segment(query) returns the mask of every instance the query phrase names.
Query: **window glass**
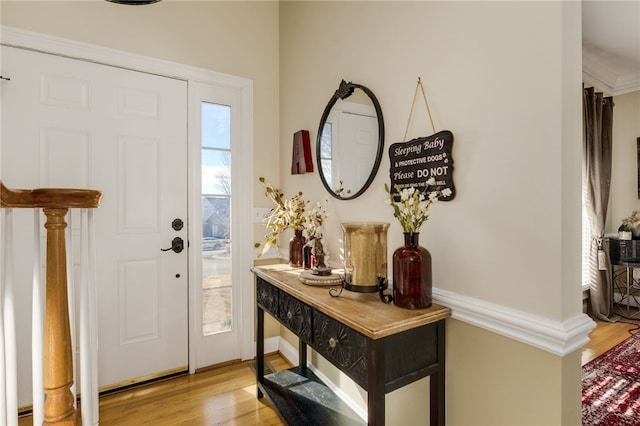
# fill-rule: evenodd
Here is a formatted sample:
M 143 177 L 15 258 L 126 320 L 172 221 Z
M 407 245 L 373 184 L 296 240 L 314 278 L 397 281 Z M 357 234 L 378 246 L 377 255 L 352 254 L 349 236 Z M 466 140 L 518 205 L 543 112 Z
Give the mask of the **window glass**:
M 225 149 L 231 149 L 230 143 L 231 139 L 230 130 L 230 126 L 231 108 L 226 105 L 222 105 L 202 102 L 202 115 L 201 119 L 202 127 L 202 146 L 205 147 Z
M 202 289 L 202 334 L 205 336 L 226 331 L 232 330 L 232 301 L 231 246 L 232 242 L 231 227 L 231 179 L 230 110 L 228 106 L 202 102 L 202 143 L 201 157 L 202 165 Z

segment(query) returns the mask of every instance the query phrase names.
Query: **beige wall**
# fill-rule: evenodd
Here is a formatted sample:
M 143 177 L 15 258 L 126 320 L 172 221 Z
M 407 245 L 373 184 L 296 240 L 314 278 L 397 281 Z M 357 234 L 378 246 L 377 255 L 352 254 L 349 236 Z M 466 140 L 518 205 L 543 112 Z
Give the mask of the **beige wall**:
M 628 217 L 633 211 L 640 209 L 640 201 L 638 195 L 637 173 L 638 168 L 637 153 L 637 139 L 640 135 L 640 91 L 614 97 L 613 162 L 610 201 L 610 206 L 608 214 L 606 233 L 616 233 L 624 218 Z
M 351 201 L 329 200 L 329 215 L 325 228 L 331 254 L 338 257 L 341 221 L 389 221 L 389 256 L 401 243 L 401 228 L 384 202 L 384 183 L 389 181 L 388 145 L 402 140 L 418 75 L 422 78 L 437 130 L 451 130 L 455 138 L 454 147 L 456 199 L 433 207 L 430 220 L 422 228 L 420 240 L 432 253 L 434 287 L 560 322 L 581 313 L 580 266 L 581 51 L 580 6 L 578 2 L 280 2 L 280 80 L 282 184 L 286 194 L 301 190 L 311 201 L 327 197 L 317 173 L 291 176 L 286 163 L 291 156 L 292 133 L 307 128 L 315 140 L 322 111 L 342 78 L 365 85 L 378 96 L 384 115 L 386 131 L 385 155 L 372 187 L 362 197 Z M 562 358 L 452 319 L 447 330 L 448 425 L 555 425 L 580 423 L 580 359 L 575 353 Z M 408 138 L 432 134 L 423 104 L 419 97 Z M 395 404 L 424 408 L 425 394 L 414 389 L 394 391 Z M 411 410 L 390 410 L 387 416 L 390 424 L 424 424 L 424 417 L 411 418 Z M 331 378 L 338 374 L 320 360 L 317 360 Z M 531 405 L 545 409 L 530 410 Z
M 549 244 L 562 238 L 565 196 L 573 202 L 572 213 L 580 214 L 580 140 L 567 140 L 563 147 L 564 126 L 574 126 L 579 137 L 580 110 L 565 119 L 563 115 L 562 44 L 563 31 L 560 2 L 281 2 L 281 149 L 283 189 L 288 193 L 301 189 L 310 200 L 327 198 L 317 174 L 291 176 L 286 163 L 291 157 L 292 133 L 299 129 L 309 129 L 315 139 L 321 113 L 342 78 L 366 85 L 378 96 L 385 117 L 386 143 L 382 164 L 371 190 L 355 201 L 331 200 L 325 232 L 333 236 L 332 253 L 338 253 L 339 222 L 363 220 L 390 221 L 389 247 L 401 245 L 401 230 L 389 207 L 384 205 L 384 183 L 389 180 L 388 144 L 402 140 L 418 75 L 422 77 L 437 129 L 451 129 L 455 138 L 454 147 L 456 199 L 433 207 L 430 220 L 422 229 L 421 241 L 431 250 L 435 266 L 434 284 L 447 290 L 560 320 L 565 316 L 561 303 L 549 302 L 550 296 L 559 302 L 562 284 L 561 244 Z M 408 139 L 432 133 L 422 105 L 418 103 Z M 574 173 L 566 178 L 562 166 L 564 148 L 576 157 L 567 160 Z M 570 227 L 574 237 L 580 233 L 578 222 Z M 579 276 L 579 262 L 574 263 L 574 273 Z M 566 181 L 579 188 L 562 188 Z M 579 102 L 579 86 L 572 90 Z M 532 263 L 545 266 L 532 271 Z M 580 82 L 579 61 L 575 79 Z M 569 308 L 578 312 L 579 304 Z

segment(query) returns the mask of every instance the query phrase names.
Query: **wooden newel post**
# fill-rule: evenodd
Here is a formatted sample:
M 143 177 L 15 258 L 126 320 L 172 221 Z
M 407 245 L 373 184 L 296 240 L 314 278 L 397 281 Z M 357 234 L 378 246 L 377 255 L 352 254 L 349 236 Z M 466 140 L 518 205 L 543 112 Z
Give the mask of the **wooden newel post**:
M 73 383 L 73 371 L 72 348 L 69 319 L 67 287 L 65 232 L 66 225 L 65 218 L 68 208 L 43 208 L 47 220 L 44 226 L 47 230 L 46 275 L 46 300 L 44 354 L 44 365 L 51 367 L 45 368 L 43 378 L 45 398 L 45 407 L 44 425 L 58 424 L 75 425 L 76 419 L 76 411 L 74 405 L 74 396 L 71 391 Z
M 102 196 L 101 192 L 93 190 L 61 188 L 44 188 L 29 190 L 13 190 L 6 187 L 0 181 L 0 208 L 42 208 L 47 219 L 45 226 L 47 233 L 46 276 L 46 305 L 44 335 L 43 383 L 45 396 L 43 425 L 62 425 L 75 426 L 77 417 L 74 402 L 75 395 L 70 391 L 74 381 L 72 340 L 70 330 L 67 285 L 67 269 L 65 235 L 66 224 L 65 218 L 69 208 L 98 208 Z

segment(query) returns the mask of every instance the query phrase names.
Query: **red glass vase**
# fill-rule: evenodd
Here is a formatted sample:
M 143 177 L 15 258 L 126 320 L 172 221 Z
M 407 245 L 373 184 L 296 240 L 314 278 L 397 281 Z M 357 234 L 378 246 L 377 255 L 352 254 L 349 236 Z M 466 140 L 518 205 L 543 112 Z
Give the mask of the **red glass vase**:
M 405 232 L 404 237 L 405 245 L 395 250 L 393 257 L 393 303 L 401 308 L 414 309 L 428 308 L 432 303 L 432 263 L 431 256 L 428 250 L 423 247 L 419 246 L 419 233 Z
M 302 267 L 304 258 L 303 257 L 303 248 L 306 242 L 305 238 L 302 234 L 302 230 L 294 230 L 294 236 L 290 239 L 289 244 L 289 265 L 293 267 Z

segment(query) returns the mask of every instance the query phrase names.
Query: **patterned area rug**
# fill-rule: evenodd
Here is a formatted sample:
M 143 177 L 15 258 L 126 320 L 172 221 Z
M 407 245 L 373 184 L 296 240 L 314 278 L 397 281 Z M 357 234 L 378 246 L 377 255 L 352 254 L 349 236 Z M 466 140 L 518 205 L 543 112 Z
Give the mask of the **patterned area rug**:
M 635 426 L 640 425 L 640 334 L 630 337 L 582 367 L 582 422 L 584 426 Z

